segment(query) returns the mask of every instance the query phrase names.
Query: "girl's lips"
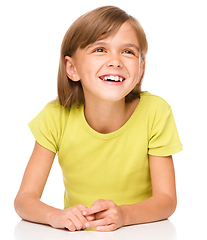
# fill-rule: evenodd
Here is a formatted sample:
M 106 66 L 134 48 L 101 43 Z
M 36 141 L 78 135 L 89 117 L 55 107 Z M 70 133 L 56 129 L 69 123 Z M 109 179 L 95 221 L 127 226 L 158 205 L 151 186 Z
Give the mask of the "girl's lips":
M 104 76 L 100 76 L 99 79 L 102 80 L 103 83 L 116 86 L 121 85 L 122 85 L 125 80 L 126 79 L 122 76 L 116 75 L 102 75 Z
M 126 79 L 122 76 L 114 74 L 109 74 L 107 75 L 103 75 L 99 77 L 100 79 L 104 81 L 117 82 L 121 82 L 125 80 Z

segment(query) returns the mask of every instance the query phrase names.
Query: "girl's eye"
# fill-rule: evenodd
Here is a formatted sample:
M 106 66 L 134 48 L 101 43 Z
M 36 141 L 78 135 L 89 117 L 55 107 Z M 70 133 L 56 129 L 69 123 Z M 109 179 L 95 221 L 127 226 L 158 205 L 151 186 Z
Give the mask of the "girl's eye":
M 132 51 L 130 50 L 126 50 L 124 51 L 123 52 L 123 53 L 135 55 L 136 54 Z
M 98 48 L 94 50 L 94 52 L 98 52 L 103 53 L 101 52 L 106 52 L 104 48 Z

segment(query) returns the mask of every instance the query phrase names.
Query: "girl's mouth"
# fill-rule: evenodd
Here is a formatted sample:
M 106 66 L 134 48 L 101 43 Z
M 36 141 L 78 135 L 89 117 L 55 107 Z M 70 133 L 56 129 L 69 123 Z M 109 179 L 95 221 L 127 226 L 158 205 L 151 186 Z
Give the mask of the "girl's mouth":
M 105 76 L 100 76 L 99 78 L 104 81 L 115 82 L 122 82 L 126 79 L 125 78 L 117 75 L 103 75 Z

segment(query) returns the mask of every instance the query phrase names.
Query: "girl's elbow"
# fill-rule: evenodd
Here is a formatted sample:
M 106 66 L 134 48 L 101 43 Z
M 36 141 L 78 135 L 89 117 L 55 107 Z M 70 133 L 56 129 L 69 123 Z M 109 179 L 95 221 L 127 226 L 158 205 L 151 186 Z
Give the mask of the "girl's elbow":
M 18 193 L 14 200 L 14 208 L 16 212 L 19 216 L 20 217 L 23 219 L 22 213 L 25 205 L 26 199 L 25 199 L 23 194 Z
M 17 214 L 21 217 L 20 215 L 20 211 L 19 208 L 20 204 L 19 195 L 17 195 L 14 200 L 14 208 Z
M 172 198 L 170 197 L 168 201 L 168 206 L 167 217 L 165 218 L 168 218 L 173 215 L 173 214 L 176 210 L 177 206 L 177 198 Z

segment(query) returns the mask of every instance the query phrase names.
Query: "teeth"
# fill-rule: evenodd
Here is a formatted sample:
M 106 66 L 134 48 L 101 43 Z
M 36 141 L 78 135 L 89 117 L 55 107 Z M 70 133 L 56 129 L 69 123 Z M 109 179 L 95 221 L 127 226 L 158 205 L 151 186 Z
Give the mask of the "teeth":
M 110 76 L 106 76 L 102 79 L 105 81 L 110 80 L 114 81 L 118 81 L 122 82 L 123 80 L 124 79 L 118 76 L 114 76 L 112 75 Z

